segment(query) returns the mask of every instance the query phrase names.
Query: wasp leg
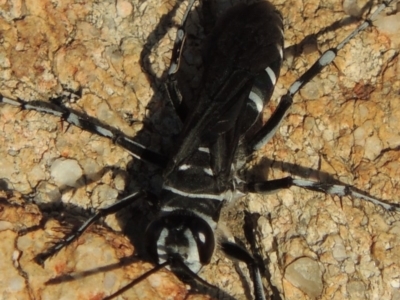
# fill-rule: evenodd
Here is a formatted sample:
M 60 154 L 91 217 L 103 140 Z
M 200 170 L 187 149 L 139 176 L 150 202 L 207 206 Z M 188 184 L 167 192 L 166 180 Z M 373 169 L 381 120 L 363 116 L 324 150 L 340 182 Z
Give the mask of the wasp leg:
M 194 4 L 195 0 L 190 0 L 180 25 L 177 31 L 171 58 L 170 67 L 169 67 L 167 80 L 165 84 L 166 92 L 167 90 L 168 97 L 181 120 L 185 119 L 180 112 L 179 108 L 182 101 L 182 96 L 179 90 L 176 75 L 179 69 L 182 52 L 185 42 L 186 36 L 185 27 L 188 16 L 190 11 Z
M 323 53 L 319 59 L 302 75 L 292 84 L 288 90 L 287 94 L 282 97 L 276 109 L 271 117 L 266 123 L 255 135 L 251 140 L 249 144 L 249 148 L 251 152 L 255 151 L 263 147 L 274 135 L 277 129 L 285 117 L 289 109 L 293 102 L 293 98 L 303 86 L 313 79 L 316 75 L 320 73 L 322 69 L 328 65 L 336 58 L 338 51 L 342 49 L 350 40 L 356 36 L 362 31 L 372 25 L 373 20 L 375 20 L 382 10 L 389 6 L 393 1 L 385 1 L 379 5 L 375 12 L 366 20 L 361 24 L 340 43 L 335 47 L 330 49 Z
M 235 243 L 227 241 L 223 241 L 221 244 L 221 249 L 224 253 L 226 255 L 237 260 L 245 262 L 249 269 L 254 285 L 254 295 L 256 300 L 262 300 L 266 299 L 262 282 L 262 279 L 259 265 L 257 261 L 246 249 Z
M 49 258 L 71 243 L 75 240 L 92 224 L 96 221 L 103 217 L 116 212 L 138 200 L 142 199 L 146 196 L 144 192 L 137 192 L 130 195 L 107 207 L 99 209 L 97 213 L 90 218 L 84 223 L 73 233 L 44 252 L 39 254 L 35 257 L 35 261 L 40 264 L 42 264 Z
M 354 198 L 359 198 L 380 206 L 389 211 L 396 211 L 400 212 L 400 204 L 394 203 L 388 203 L 387 201 L 376 198 L 352 186 L 341 183 L 335 184 L 319 182 L 320 181 L 314 181 L 303 179 L 296 179 L 289 176 L 284 178 L 274 180 L 259 182 L 250 182 L 246 184 L 247 191 L 257 193 L 272 193 L 282 189 L 287 189 L 293 186 L 295 186 L 314 191 L 322 192 L 326 194 L 341 196 L 350 196 Z
M 165 167 L 167 160 L 167 158 L 156 152 L 149 150 L 143 145 L 134 141 L 119 130 L 105 124 L 103 124 L 96 119 L 74 110 L 59 106 L 52 103 L 41 101 L 35 101 L 13 100 L 0 95 L 0 103 L 5 103 L 19 107 L 23 110 L 34 110 L 36 111 L 54 115 L 61 118 L 70 124 L 71 124 L 89 132 L 103 136 L 110 139 L 114 142 L 128 151 L 133 157 L 161 167 Z
M 269 289 L 271 290 L 271 300 L 278 300 L 282 299 L 280 295 L 279 291 L 272 283 L 271 278 L 271 274 L 264 264 L 269 265 L 269 258 L 267 257 L 268 261 L 266 263 L 260 254 L 260 250 L 256 243 L 256 231 L 258 220 L 261 215 L 258 213 L 251 213 L 244 211 L 245 215 L 243 228 L 246 239 L 250 246 L 251 252 L 256 262 L 260 272 L 267 281 L 269 285 Z

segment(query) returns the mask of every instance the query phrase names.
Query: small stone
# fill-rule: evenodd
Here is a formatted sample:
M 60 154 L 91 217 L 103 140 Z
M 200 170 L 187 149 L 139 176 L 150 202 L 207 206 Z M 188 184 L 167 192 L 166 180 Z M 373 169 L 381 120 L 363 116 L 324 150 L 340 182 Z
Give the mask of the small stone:
M 287 267 L 285 271 L 285 278 L 292 284 L 301 290 L 313 299 L 318 298 L 321 294 L 323 289 L 322 278 L 322 272 L 317 262 L 307 257 L 303 257 L 296 260 Z
M 57 184 L 62 185 L 73 187 L 78 187 L 79 185 L 78 181 L 82 177 L 83 173 L 81 168 L 76 160 L 68 159 L 58 159 L 53 162 L 51 169 L 51 176 Z
M 61 194 L 57 186 L 56 186 L 44 181 L 39 184 L 37 188 L 37 193 L 35 196 L 35 203 L 39 204 L 50 203 L 54 204 L 59 201 L 61 200 Z
M 104 207 L 113 204 L 116 200 L 118 194 L 117 190 L 114 189 L 107 185 L 98 185 L 93 191 L 93 195 L 92 200 L 96 207 L 99 206 Z
M 364 299 L 366 298 L 365 291 L 365 285 L 360 281 L 352 281 L 348 283 L 347 288 L 347 292 L 349 293 L 350 297 L 350 299 Z
M 333 256 L 337 261 L 341 261 L 345 260 L 348 256 L 346 252 L 345 245 L 344 247 L 343 240 L 338 236 L 334 237 L 335 243 L 333 247 Z

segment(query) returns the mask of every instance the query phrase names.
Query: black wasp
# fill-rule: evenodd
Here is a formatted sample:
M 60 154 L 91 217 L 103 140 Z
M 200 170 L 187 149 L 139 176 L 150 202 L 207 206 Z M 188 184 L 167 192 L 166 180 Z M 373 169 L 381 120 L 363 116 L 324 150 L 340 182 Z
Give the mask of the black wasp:
M 283 18 L 273 5 L 266 1 L 261 1 L 251 4 L 237 4 L 219 19 L 207 39 L 203 48 L 203 62 L 204 72 L 198 92 L 193 99 L 182 99 L 175 76 L 178 71 L 185 37 L 185 20 L 195 1 L 191 1 L 181 26 L 178 31 L 166 85 L 171 103 L 183 124 L 170 155 L 160 154 L 147 148 L 114 129 L 76 112 L 45 102 L 29 102 L 2 97 L 2 102 L 59 116 L 69 123 L 111 139 L 117 144 L 128 150 L 134 157 L 160 167 L 163 179 L 161 191 L 152 202 L 156 216 L 146 229 L 146 252 L 157 266 L 154 271 L 166 266 L 185 281 L 190 283 L 194 290 L 208 291 L 214 289 L 196 275 L 203 266 L 209 263 L 217 246 L 228 255 L 246 263 L 252 276 L 255 298 L 261 299 L 265 298 L 259 269 L 260 265 L 247 250 L 223 237 L 215 236 L 221 211 L 224 205 L 248 193 L 266 193 L 295 186 L 341 196 L 348 195 L 369 201 L 390 211 L 398 210 L 398 205 L 388 203 L 370 196 L 350 186 L 337 183 L 331 184 L 289 177 L 266 181 L 247 181 L 240 176 L 248 157 L 261 148 L 272 138 L 291 106 L 293 96 L 308 82 L 336 57 L 336 52 L 349 42 L 351 38 L 366 27 L 389 2 L 381 5 L 368 21 L 359 27 L 347 38 L 335 48 L 326 51 L 315 64 L 291 85 L 286 95 L 282 97 L 274 113 L 260 129 L 254 128 L 265 105 L 269 101 L 278 78 L 283 58 Z M 37 261 L 42 263 L 76 239 L 91 224 L 103 216 L 115 212 L 132 203 L 145 200 L 153 192 L 139 189 L 115 204 L 102 209 L 75 232 L 37 256 Z M 124 288 L 109 297 L 123 293 Z M 275 297 L 280 297 L 275 290 Z

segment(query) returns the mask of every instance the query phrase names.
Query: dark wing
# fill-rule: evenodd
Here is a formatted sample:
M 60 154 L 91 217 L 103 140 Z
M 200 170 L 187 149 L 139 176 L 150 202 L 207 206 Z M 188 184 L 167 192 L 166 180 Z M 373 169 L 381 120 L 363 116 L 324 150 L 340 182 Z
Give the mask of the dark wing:
M 270 3 L 264 1 L 252 5 L 242 4 L 237 5 L 230 10 L 221 18 L 213 31 L 208 38 L 204 52 L 204 72 L 203 81 L 195 109 L 191 110 L 185 121 L 178 148 L 166 170 L 166 175 L 172 171 L 187 158 L 201 145 L 205 143 L 210 146 L 216 143 L 219 154 L 230 157 L 224 163 L 231 161 L 233 156 L 227 153 L 234 153 L 239 140 L 243 135 L 254 123 L 259 116 L 263 106 L 269 99 L 272 93 L 282 60 L 281 54 L 283 43 L 282 18 L 279 13 Z M 271 70 L 274 74 L 267 73 L 267 69 Z M 221 151 L 229 148 L 228 152 Z

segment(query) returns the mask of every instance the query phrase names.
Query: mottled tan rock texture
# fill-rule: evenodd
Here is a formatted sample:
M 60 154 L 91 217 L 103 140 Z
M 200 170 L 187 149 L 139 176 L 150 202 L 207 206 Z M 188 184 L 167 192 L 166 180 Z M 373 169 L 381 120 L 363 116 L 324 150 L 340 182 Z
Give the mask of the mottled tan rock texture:
M 130 215 L 106 217 L 106 226 L 94 225 L 74 243 L 59 253 L 42 267 L 33 262 L 33 257 L 84 220 L 92 210 L 112 203 L 126 191 L 132 191 L 141 186 L 149 187 L 157 169 L 138 163 L 125 151 L 108 140 L 70 126 L 59 118 L 6 105 L 0 105 L 0 191 L 0 236 L 0 299 L 103 299 L 152 267 L 149 263 L 131 258 L 136 248 L 120 231 Z M 0 93 L 12 99 L 43 100 L 58 97 L 65 91 L 82 92 L 82 97 L 68 105 L 134 136 L 140 131 L 141 141 L 159 152 L 169 149 L 168 136 L 174 133 L 174 122 L 162 109 L 166 95 L 163 87 L 176 29 L 186 6 L 173 0 L 56 1 L 44 0 L 0 0 Z M 289 175 L 326 181 L 335 178 L 387 201 L 400 203 L 400 42 L 399 33 L 400 15 L 389 8 L 376 22 L 377 26 L 362 33 L 340 52 L 337 59 L 299 93 L 289 114 L 273 140 L 257 154 L 253 162 L 253 178 L 264 179 L 280 178 Z M 242 209 L 260 213 L 257 231 L 259 245 L 275 284 L 285 299 L 400 299 L 400 214 L 391 213 L 358 199 L 333 197 L 295 188 L 270 195 L 249 195 L 224 212 L 225 222 L 233 235 L 241 237 Z M 322 52 L 338 43 L 360 23 L 349 15 L 365 17 L 367 1 L 277 1 L 273 1 L 284 17 L 286 58 L 272 100 L 262 116 L 267 119 L 290 84 L 312 64 Z M 119 299 L 186 299 L 189 288 L 163 269 L 123 294 Z M 244 268 L 241 264 L 236 268 L 229 259 L 218 253 L 200 276 L 238 299 L 250 298 L 249 287 L 236 271 Z M 201 62 L 200 50 L 196 47 L 204 36 L 197 10 L 190 15 L 188 32 L 190 36 L 182 68 L 186 75 L 180 83 L 185 96 L 194 92 L 200 78 Z M 233 2 L 220 0 L 215 10 L 222 11 Z M 46 285 L 47 280 L 64 275 L 57 284 Z M 193 295 L 188 299 L 207 299 L 207 296 Z M 38 204 L 27 203 L 28 198 Z

